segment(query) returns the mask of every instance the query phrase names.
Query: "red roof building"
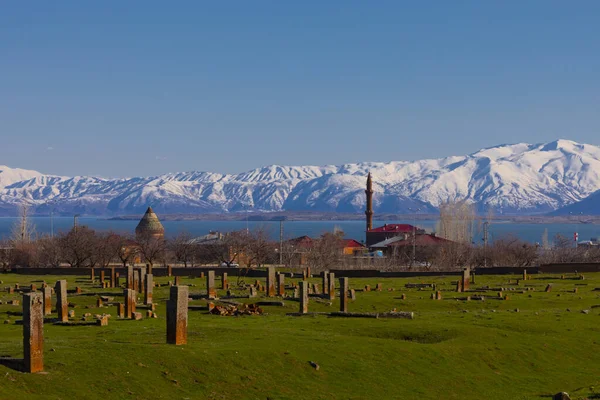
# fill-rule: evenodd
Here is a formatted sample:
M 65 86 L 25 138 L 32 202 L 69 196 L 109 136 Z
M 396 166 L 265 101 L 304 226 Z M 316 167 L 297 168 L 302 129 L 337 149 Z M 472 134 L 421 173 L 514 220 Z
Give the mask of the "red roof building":
M 372 245 L 397 236 L 402 236 L 407 237 L 413 234 L 420 235 L 426 232 L 422 229 L 409 224 L 386 224 L 376 228 L 371 229 L 366 232 L 366 244 L 368 248 Z

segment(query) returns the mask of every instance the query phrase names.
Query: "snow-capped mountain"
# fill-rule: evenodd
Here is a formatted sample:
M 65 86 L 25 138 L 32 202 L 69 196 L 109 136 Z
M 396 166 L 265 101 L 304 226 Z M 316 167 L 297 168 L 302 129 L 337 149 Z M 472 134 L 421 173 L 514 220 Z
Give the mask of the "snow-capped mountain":
M 352 212 L 364 211 L 365 204 L 364 188 L 367 172 L 372 172 L 374 185 L 374 208 L 376 212 L 405 213 L 418 209 L 422 212 L 434 212 L 442 202 L 466 199 L 474 203 L 481 212 L 491 209 L 497 214 L 517 214 L 549 212 L 579 201 L 600 189 L 600 147 L 566 140 L 558 140 L 550 143 L 502 145 L 481 150 L 469 155 L 416 161 L 368 162 L 335 166 L 269 166 L 238 174 L 223 174 L 207 172 L 171 173 L 147 178 L 107 179 L 91 177 L 66 177 L 46 175 L 38 172 L 0 166 L 0 214 L 14 213 L 17 205 L 24 201 L 32 205 L 37 213 L 48 213 L 51 208 L 57 212 L 105 215 L 142 213 L 149 204 L 159 213 L 208 213 L 244 211 L 298 211 L 302 210 Z

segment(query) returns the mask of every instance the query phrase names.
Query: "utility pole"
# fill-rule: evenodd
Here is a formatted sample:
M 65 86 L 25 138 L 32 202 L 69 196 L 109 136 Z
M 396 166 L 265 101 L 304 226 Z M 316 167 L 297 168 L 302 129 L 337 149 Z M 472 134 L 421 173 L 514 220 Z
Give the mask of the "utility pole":
M 73 226 L 76 233 L 77 233 L 78 224 L 78 220 L 79 214 L 75 214 L 74 217 L 74 226 Z
M 416 259 L 416 213 L 421 210 L 420 209 L 420 208 L 415 209 L 409 208 L 410 211 L 413 211 L 413 227 L 412 244 L 413 250 L 411 266 L 415 265 Z
M 53 209 L 51 209 L 50 213 L 50 217 L 51 233 L 51 237 L 54 238 L 54 234 L 53 221 Z
M 488 235 L 489 223 L 487 220 L 483 225 L 483 232 L 484 252 L 484 267 L 487 267 L 487 251 Z
M 283 223 L 283 219 L 281 219 L 280 222 L 280 229 L 279 242 L 280 240 L 279 249 L 279 262 L 280 266 L 283 266 L 283 236 L 284 230 Z

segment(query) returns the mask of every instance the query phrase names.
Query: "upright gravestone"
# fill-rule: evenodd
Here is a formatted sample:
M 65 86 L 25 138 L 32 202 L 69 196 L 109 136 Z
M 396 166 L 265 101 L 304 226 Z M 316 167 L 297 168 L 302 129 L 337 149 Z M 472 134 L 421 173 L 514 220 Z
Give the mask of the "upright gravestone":
M 167 276 L 170 277 L 172 276 L 172 267 L 169 265 L 167 265 Z
M 51 288 L 46 286 L 42 289 L 43 297 L 43 303 L 44 301 L 43 307 L 44 311 L 44 315 L 48 315 L 51 314 L 52 310 L 52 302 L 51 304 L 52 296 L 52 290 Z
M 335 298 L 335 274 L 331 272 L 330 271 L 328 278 L 329 285 L 328 292 L 329 298 L 330 300 L 334 300 Z
M 525 268 L 523 271 L 523 280 L 527 280 L 527 272 Z
M 130 319 L 133 317 L 133 313 L 135 313 L 136 307 L 136 292 L 132 289 L 125 289 L 124 291 L 124 295 L 125 311 L 124 309 L 125 318 Z
M 57 299 L 56 308 L 58 315 L 59 321 L 64 322 L 68 322 L 68 312 L 67 289 L 67 280 L 60 280 L 56 282 L 55 291 Z
M 105 280 L 105 272 L 106 271 L 102 270 L 100 272 L 100 281 L 101 285 L 103 285 Z
M 139 275 L 139 292 L 141 293 L 145 293 L 145 283 L 146 269 L 142 268 L 141 267 L 138 271 Z
M 215 272 L 214 270 L 210 270 L 207 274 L 207 297 L 210 299 L 214 299 L 217 297 L 215 285 Z
M 90 280 L 93 282 L 95 279 L 95 269 L 92 267 L 90 270 Z
M 153 302 L 153 275 L 151 274 L 146 274 L 145 276 L 144 285 L 145 289 L 144 294 L 144 304 L 147 305 L 151 305 Z
M 275 268 L 273 267 L 267 267 L 267 280 L 266 285 L 267 297 L 273 297 L 276 295 L 275 280 Z
M 175 276 L 174 283 L 175 286 L 179 286 L 180 284 L 180 276 Z
M 153 274 L 153 268 L 152 264 L 148 263 L 146 265 L 145 273 L 148 274 Z
M 222 290 L 227 290 L 229 289 L 228 282 L 228 274 L 225 272 L 223 272 L 221 282 Z
M 133 280 L 134 282 L 134 275 L 133 266 L 129 265 L 127 267 L 126 287 L 128 289 L 133 289 L 134 287 Z
M 323 294 L 329 294 L 328 272 L 329 271 L 323 271 L 321 274 L 322 280 Z
M 458 279 L 460 280 L 457 280 L 456 287 L 456 292 L 460 292 L 459 293 L 463 291 L 462 288 L 462 284 L 463 280 L 462 279 Z
M 43 371 L 43 347 L 44 343 L 43 328 L 44 317 L 43 314 L 43 306 L 42 293 L 31 293 L 23 294 L 23 332 L 24 354 L 24 368 L 25 372 L 32 373 Z
M 465 292 L 469 290 L 470 284 L 470 267 L 467 267 L 463 269 L 462 275 L 462 279 L 461 288 L 463 292 Z
M 285 296 L 285 276 L 283 273 L 279 273 L 277 276 L 278 286 L 278 295 L 281 296 Z
M 113 288 L 117 287 L 116 284 L 116 272 L 114 267 L 111 267 L 110 270 L 110 287 Z
M 304 280 L 300 282 L 300 305 L 299 312 L 303 314 L 308 312 L 308 282 Z
M 341 277 L 343 278 L 339 278 L 340 284 L 340 311 L 343 312 L 348 312 L 348 278 L 346 277 Z
M 187 331 L 188 309 L 188 286 L 174 286 L 170 288 L 170 298 L 167 302 L 167 343 L 171 344 L 180 345 L 187 343 Z
M 116 288 L 120 287 L 120 275 L 117 271 L 115 274 L 115 286 Z

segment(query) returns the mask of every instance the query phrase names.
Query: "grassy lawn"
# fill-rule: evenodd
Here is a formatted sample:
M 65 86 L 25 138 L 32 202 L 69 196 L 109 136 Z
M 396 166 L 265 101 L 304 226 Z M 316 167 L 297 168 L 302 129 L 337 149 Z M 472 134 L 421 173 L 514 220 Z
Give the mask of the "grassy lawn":
M 497 299 L 497 291 L 483 293 L 485 301 L 464 301 L 466 294 L 455 293 L 452 282 L 457 277 L 389 279 L 350 279 L 350 287 L 357 289 L 382 283 L 383 291 L 357 292 L 357 300 L 350 303 L 349 310 L 359 312 L 415 311 L 415 319 L 368 319 L 319 316 L 291 317 L 284 314 L 298 311 L 298 302 L 286 299 L 284 307 L 264 306 L 266 315 L 257 316 L 225 317 L 210 315 L 205 311 L 189 311 L 188 346 L 166 345 L 165 301 L 168 296 L 167 278 L 154 278 L 163 286 L 153 291 L 159 319 L 118 320 L 115 306 L 95 309 L 96 293 L 113 293 L 116 301 L 122 301 L 122 289 L 100 289 L 85 277 L 29 276 L 0 274 L 1 287 L 35 283 L 40 287 L 43 279 L 51 285 L 58 279 L 68 279 L 69 289 L 81 286 L 82 295 L 69 294 L 78 320 L 85 312 L 113 314 L 108 326 L 65 326 L 45 325 L 45 374 L 24 374 L 0 365 L 0 399 L 36 398 L 57 399 L 93 398 L 154 399 L 476 399 L 542 399 L 564 390 L 574 398 L 600 398 L 593 390 L 596 385 L 600 394 L 600 308 L 591 308 L 600 302 L 600 274 L 586 274 L 584 281 L 570 276 L 535 275 L 529 281 L 509 285 L 508 280 L 519 276 L 476 276 L 477 283 L 470 286 L 513 287 L 508 300 Z M 0 308 L 0 356 L 22 357 L 22 326 L 14 324 L 22 307 L 3 304 Z M 443 300 L 430 300 L 431 290 L 404 289 L 407 282 L 436 283 L 443 294 Z M 340 302 L 310 298 L 309 311 L 338 311 Z M 182 284 L 191 284 L 190 294 L 205 292 L 205 279 L 182 278 Z M 19 294 L 11 295 L 2 289 L 0 300 L 21 299 Z M 554 284 L 551 293 L 543 292 L 548 283 Z M 535 291 L 521 292 L 526 285 L 535 287 Z M 232 288 L 236 294 L 248 294 L 242 289 Z M 317 372 L 308 361 L 320 364 Z M 193 300 L 191 304 L 205 304 L 205 300 Z M 256 298 L 236 301 L 256 302 Z M 235 284 L 235 277 L 229 277 L 230 284 Z

